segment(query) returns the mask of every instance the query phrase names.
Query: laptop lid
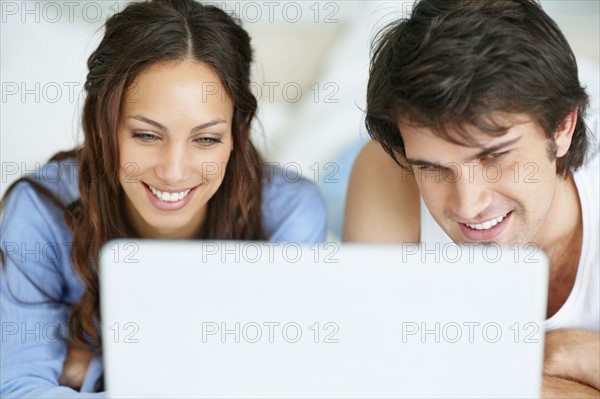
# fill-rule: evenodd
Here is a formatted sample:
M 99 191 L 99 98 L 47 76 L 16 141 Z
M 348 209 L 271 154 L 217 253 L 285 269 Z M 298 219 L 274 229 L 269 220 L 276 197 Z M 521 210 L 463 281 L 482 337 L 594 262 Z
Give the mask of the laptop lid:
M 546 256 L 536 247 L 462 246 L 448 244 L 431 249 L 417 245 L 366 245 L 333 243 L 306 245 L 259 242 L 216 242 L 121 240 L 107 243 L 102 249 L 100 276 L 105 380 L 109 397 L 349 397 L 539 397 L 541 380 L 548 272 Z

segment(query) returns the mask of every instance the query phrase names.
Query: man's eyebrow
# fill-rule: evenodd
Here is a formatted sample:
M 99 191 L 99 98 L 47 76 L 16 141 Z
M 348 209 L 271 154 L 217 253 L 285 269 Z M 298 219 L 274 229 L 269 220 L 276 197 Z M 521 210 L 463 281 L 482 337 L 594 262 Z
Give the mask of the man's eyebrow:
M 406 158 L 406 162 L 411 165 L 414 166 L 426 166 L 431 167 L 438 168 L 442 166 L 440 163 L 426 161 L 418 159 L 414 159 Z
M 485 157 L 498 151 L 504 148 L 514 144 L 519 141 L 522 137 L 523 136 L 521 136 L 514 139 L 501 143 L 498 144 L 488 148 L 485 148 L 474 156 L 474 158 L 480 158 Z
M 517 137 L 517 138 L 498 144 L 488 148 L 484 149 L 475 155 L 474 158 L 480 158 L 494 153 L 519 141 L 523 137 Z M 418 159 L 405 158 L 407 163 L 413 166 L 424 166 L 437 168 L 444 167 L 441 163 L 427 161 Z
M 196 133 L 196 132 L 221 123 L 228 123 L 225 119 L 217 118 L 197 126 L 191 129 L 191 134 Z M 158 122 L 140 115 L 134 115 L 129 117 L 154 126 L 159 129 L 165 131 L 169 130 L 164 126 Z

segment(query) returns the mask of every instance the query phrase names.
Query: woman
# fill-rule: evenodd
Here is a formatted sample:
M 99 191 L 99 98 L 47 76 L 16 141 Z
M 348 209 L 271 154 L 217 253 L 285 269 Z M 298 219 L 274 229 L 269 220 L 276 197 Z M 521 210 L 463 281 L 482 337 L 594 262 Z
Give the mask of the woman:
M 58 154 L 36 174 L 14 183 L 3 198 L 2 240 L 1 319 L 3 327 L 1 392 L 2 397 L 77 397 L 80 393 L 102 390 L 100 351 L 98 279 L 97 269 L 99 248 L 107 241 L 119 237 L 258 240 L 309 242 L 325 240 L 325 208 L 316 186 L 304 180 L 292 184 L 283 180 L 280 172 L 263 176 L 261 159 L 249 138 L 251 123 L 258 105 L 249 88 L 252 53 L 248 35 L 225 11 L 188 0 L 155 0 L 142 3 L 133 3 L 107 21 L 104 38 L 89 59 L 83 118 L 84 144 L 80 149 Z M 68 330 L 68 340 L 61 339 L 60 328 Z

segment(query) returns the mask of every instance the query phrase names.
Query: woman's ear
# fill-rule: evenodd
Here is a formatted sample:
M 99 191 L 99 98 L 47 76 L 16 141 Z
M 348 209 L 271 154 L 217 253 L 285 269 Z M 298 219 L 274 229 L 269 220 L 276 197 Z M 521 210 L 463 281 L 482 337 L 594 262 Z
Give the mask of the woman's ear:
M 556 153 L 556 157 L 559 158 L 565 155 L 570 147 L 572 140 L 574 130 L 576 126 L 578 113 L 578 108 L 574 108 L 563 120 L 555 133 Z

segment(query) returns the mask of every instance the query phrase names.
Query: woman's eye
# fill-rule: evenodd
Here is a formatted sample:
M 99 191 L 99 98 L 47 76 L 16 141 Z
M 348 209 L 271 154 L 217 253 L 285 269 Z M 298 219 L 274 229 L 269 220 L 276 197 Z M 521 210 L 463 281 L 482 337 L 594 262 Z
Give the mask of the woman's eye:
M 196 139 L 196 142 L 203 145 L 212 145 L 210 144 L 221 142 L 219 139 L 212 137 L 201 137 Z
M 153 134 L 149 133 L 133 133 L 132 137 L 139 139 L 145 142 L 150 142 L 155 141 L 159 139 L 159 137 Z

